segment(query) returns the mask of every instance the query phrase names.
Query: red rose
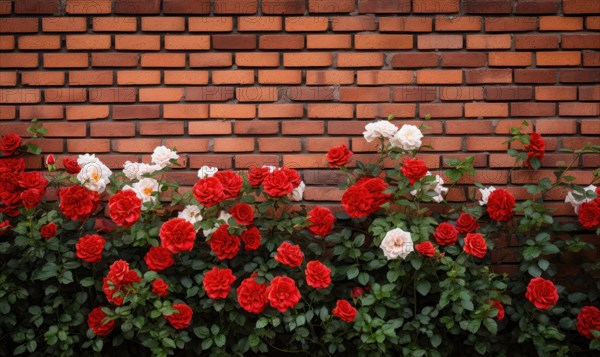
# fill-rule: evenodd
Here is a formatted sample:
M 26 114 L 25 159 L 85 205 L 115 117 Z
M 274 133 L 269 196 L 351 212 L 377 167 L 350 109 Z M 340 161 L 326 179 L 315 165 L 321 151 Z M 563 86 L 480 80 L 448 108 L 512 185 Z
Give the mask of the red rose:
M 236 279 L 232 273 L 232 269 L 219 269 L 215 266 L 209 271 L 205 273 L 203 283 L 204 288 L 209 298 L 216 299 L 225 299 L 228 295 L 231 289 L 231 285 Z
M 261 284 L 255 281 L 254 277 L 249 277 L 251 278 L 244 279 L 237 289 L 237 298 L 240 305 L 243 309 L 251 313 L 257 314 L 262 312 L 268 303 L 267 292 L 267 284 Z
M 160 297 L 164 297 L 168 295 L 168 288 L 169 288 L 168 284 L 161 279 L 157 279 L 153 281 L 152 286 L 152 292 L 159 296 Z
M 241 239 L 244 243 L 244 248 L 249 251 L 258 249 L 260 245 L 261 239 L 261 235 L 259 229 L 255 227 L 253 227 L 241 233 Z
M 217 258 L 221 260 L 234 258 L 238 253 L 240 249 L 240 240 L 237 236 L 229 234 L 228 231 L 229 226 L 227 224 L 223 224 L 212 234 L 208 242 L 212 251 L 216 254 Z
M 241 190 L 243 186 L 243 180 L 241 176 L 234 172 L 230 171 L 219 171 L 214 174 L 214 178 L 218 179 L 221 183 L 223 187 L 223 191 L 225 196 L 225 199 L 229 199 L 238 197 Z
M 554 306 L 557 302 L 559 298 L 556 287 L 551 281 L 539 277 L 531 279 L 528 285 L 525 297 L 534 304 L 536 308 L 541 309 L 549 309 Z
M 583 202 L 579 207 L 577 212 L 579 221 L 584 228 L 590 230 L 595 230 L 600 224 L 600 198 L 596 198 L 592 201 L 588 202 Z
M 336 306 L 332 311 L 332 313 L 344 321 L 349 322 L 353 322 L 355 318 L 357 311 L 347 300 L 337 300 Z
M 78 174 L 81 170 L 81 168 L 77 162 L 77 158 L 67 157 L 63 158 L 62 162 L 65 169 L 69 174 L 74 175 Z
M 88 315 L 87 323 L 89 327 L 96 335 L 100 336 L 104 336 L 109 334 L 114 329 L 115 325 L 115 320 L 107 320 L 108 315 L 103 311 L 103 307 L 95 307 Z
M 584 306 L 580 311 L 577 317 L 576 327 L 580 334 L 588 339 L 595 339 L 591 331 L 593 330 L 600 331 L 600 310 L 593 306 Z
M 485 240 L 481 234 L 477 233 L 468 233 L 465 238 L 464 242 L 464 246 L 463 248 L 466 253 L 474 256 L 481 259 L 487 254 L 487 245 Z
M 281 312 L 285 312 L 289 308 L 293 308 L 300 301 L 301 297 L 300 293 L 295 284 L 294 280 L 286 276 L 276 276 L 271 282 L 267 289 L 267 297 L 271 306 Z
M 243 225 L 248 225 L 252 223 L 254 219 L 254 212 L 252 208 L 249 204 L 245 203 L 239 203 L 232 207 L 231 207 L 229 212 L 235 219 L 238 224 Z
M 283 166 L 280 170 L 284 172 L 287 176 L 288 177 L 288 181 L 292 184 L 294 188 L 296 188 L 300 185 L 301 181 L 301 178 L 299 174 L 296 170 L 287 168 Z
M 178 253 L 186 251 L 191 251 L 193 248 L 196 236 L 196 231 L 194 225 L 182 218 L 173 218 L 163 224 L 160 229 L 159 234 L 161 241 L 161 245 L 163 246 L 173 253 Z
M 475 232 L 476 229 L 480 227 L 479 223 L 477 222 L 477 218 L 474 217 L 469 214 L 465 213 L 462 213 L 458 218 L 456 224 L 456 230 L 461 233 L 464 234 L 468 233 Z
M 248 177 L 248 181 L 252 187 L 256 188 L 260 186 L 262 183 L 265 177 L 270 173 L 270 168 L 266 167 L 254 168 L 254 167 L 249 169 Z
M 182 303 L 179 303 L 172 306 L 177 312 L 173 313 L 170 315 L 163 315 L 164 318 L 171 324 L 173 328 L 178 329 L 184 329 L 188 327 L 192 319 L 193 312 L 191 308 L 187 305 Z
M 375 212 L 385 203 L 391 199 L 392 195 L 383 193 L 383 191 L 387 189 L 388 185 L 380 178 L 369 178 L 367 179 L 362 179 L 354 185 L 347 189 L 342 198 L 342 204 L 347 214 L 352 217 L 359 218 L 367 216 Z
M 44 194 L 48 184 L 48 180 L 44 177 L 42 173 L 38 172 L 23 172 L 19 175 L 18 182 L 19 186 L 24 190 L 31 189 L 37 189 Z
M 498 310 L 496 317 L 499 321 L 504 319 L 505 315 L 505 311 L 504 307 L 500 301 L 496 299 L 494 299 L 490 301 L 492 307 Z
M 404 176 L 408 178 L 411 185 L 412 185 L 418 180 L 426 176 L 427 175 L 428 169 L 425 164 L 422 160 L 405 158 L 402 166 L 401 170 Z
M 344 145 L 339 145 L 341 146 L 334 147 L 329 150 L 326 156 L 326 158 L 330 166 L 334 167 L 338 167 L 346 165 L 349 161 L 353 153 Z
M 20 194 L 20 196 L 23 206 L 27 209 L 35 208 L 36 207 L 41 203 L 43 196 L 42 192 L 41 192 L 37 189 L 27 189 Z
M 103 280 L 103 284 L 102 289 L 106 295 L 108 301 L 116 305 L 121 305 L 126 295 L 131 293 L 135 293 L 135 289 L 131 285 L 142 280 L 137 271 L 131 270 L 128 263 L 123 260 L 118 260 L 111 264 L 108 275 Z
M 287 172 L 282 169 L 278 169 L 268 174 L 263 181 L 264 190 L 269 196 L 279 198 L 284 196 L 292 192 L 294 188 L 293 183 L 289 179 Z
M 355 299 L 361 296 L 365 293 L 365 289 L 364 288 L 359 286 L 356 286 L 351 289 L 351 296 L 354 300 Z
M 82 221 L 86 219 L 97 209 L 100 202 L 100 197 L 98 193 L 94 191 L 90 191 L 80 186 L 72 186 L 60 190 L 59 195 L 60 203 L 59 207 L 64 215 L 72 220 Z
M 8 174 L 17 175 L 17 176 L 25 170 L 25 164 L 23 158 L 0 158 L 0 175 L 4 175 Z
M 50 154 L 46 156 L 46 158 L 45 162 L 46 166 L 51 166 L 55 164 L 55 158 L 53 154 Z
M 50 222 L 40 228 L 40 233 L 43 238 L 47 239 L 51 238 L 55 236 L 57 232 L 57 226 L 54 222 Z
M 276 254 L 274 258 L 281 263 L 287 265 L 291 267 L 299 267 L 303 260 L 303 254 L 299 246 L 292 244 L 288 242 L 283 242 L 279 247 Z
M 505 189 L 497 189 L 492 192 L 489 196 L 487 206 L 487 210 L 490 218 L 496 221 L 503 222 L 509 221 L 513 215 L 513 209 L 515 205 L 515 200 L 513 196 L 510 192 Z
M 545 152 L 545 144 L 540 133 L 532 132 L 529 139 L 531 144 L 525 145 L 525 149 L 528 150 L 528 158 L 526 161 L 526 166 L 531 169 L 532 167 L 530 163 L 530 159 L 534 158 L 540 161 L 543 159 Z
M 453 245 L 457 242 L 458 238 L 458 233 L 457 228 L 450 224 L 445 222 L 440 223 L 434 232 L 433 235 L 439 245 Z M 466 215 L 470 217 L 472 216 Z
M 424 256 L 429 257 L 431 257 L 435 256 L 436 250 L 436 249 L 430 241 L 426 241 L 415 245 L 415 250 Z
M 122 190 L 110 197 L 108 206 L 111 219 L 118 225 L 128 228 L 137 222 L 141 214 L 142 202 L 133 190 Z
M 328 287 L 331 283 L 331 270 L 325 265 L 318 261 L 311 261 L 307 263 L 305 272 L 307 284 L 312 287 L 316 289 L 323 289 Z
M 11 225 L 9 220 L 4 220 L 6 221 L 0 222 L 0 236 L 1 236 L 7 232 L 12 228 L 12 225 Z
M 207 177 L 199 180 L 193 187 L 193 192 L 194 196 L 198 201 L 199 203 L 208 208 L 216 205 L 222 201 L 226 198 L 223 185 L 220 180 L 214 177 Z
M 144 258 L 149 270 L 157 272 L 161 271 L 168 268 L 174 264 L 173 254 L 167 248 L 160 246 L 155 247 L 151 247 L 146 254 Z
M 101 261 L 102 257 L 102 253 L 104 249 L 105 243 L 105 239 L 98 235 L 94 234 L 92 235 L 86 235 L 80 238 L 76 246 L 76 256 L 80 259 L 87 262 L 94 263 Z
M 327 208 L 323 208 L 317 206 L 308 212 L 308 221 L 312 224 L 306 228 L 314 235 L 325 237 L 330 234 L 331 231 L 335 222 L 335 218 L 331 211 Z
M 22 140 L 21 137 L 13 133 L 10 133 L 2 137 L 0 141 L 0 150 L 5 156 L 9 156 L 14 154 L 22 144 Z

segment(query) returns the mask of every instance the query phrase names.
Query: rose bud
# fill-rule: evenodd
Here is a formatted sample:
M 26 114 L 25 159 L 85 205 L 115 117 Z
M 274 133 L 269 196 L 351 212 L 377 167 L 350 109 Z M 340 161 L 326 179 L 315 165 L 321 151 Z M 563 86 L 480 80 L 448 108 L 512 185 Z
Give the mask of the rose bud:
M 55 158 L 53 154 L 50 154 L 46 156 L 46 160 L 45 162 L 48 169 L 51 172 L 56 170 L 55 163 Z

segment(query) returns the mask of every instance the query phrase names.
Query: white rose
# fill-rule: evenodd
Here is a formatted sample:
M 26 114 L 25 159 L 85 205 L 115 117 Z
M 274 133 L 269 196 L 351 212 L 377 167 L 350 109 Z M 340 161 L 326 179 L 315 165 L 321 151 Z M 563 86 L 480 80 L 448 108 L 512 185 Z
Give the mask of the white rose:
M 152 178 L 142 178 L 140 181 L 133 184 L 132 188 L 136 194 L 142 201 L 142 203 L 151 202 L 155 202 L 158 198 L 152 194 L 155 192 L 159 192 L 160 188 L 158 181 Z M 147 210 L 147 207 L 144 205 L 142 205 L 142 210 Z
M 484 206 L 482 205 L 487 205 L 489 197 L 489 196 L 492 192 L 496 190 L 497 189 L 493 186 L 488 187 L 483 189 L 480 188 L 479 190 L 483 199 L 479 200 L 479 205 Z
M 224 221 L 226 225 L 227 223 L 232 216 L 228 213 L 224 211 L 221 211 L 218 220 Z M 207 237 L 214 232 L 219 228 L 221 224 L 216 222 L 214 228 L 202 230 L 205 237 Z
M 85 154 L 83 155 L 79 155 L 77 161 L 78 165 L 82 168 L 88 164 L 95 163 L 102 163 L 99 159 L 95 157 L 95 154 Z
M 112 175 L 112 171 L 99 160 L 96 158 L 94 162 L 90 162 L 83 166 L 80 172 L 78 173 L 77 178 L 82 184 L 85 187 L 90 190 L 100 193 L 104 192 L 104 191 L 109 183 L 109 179 Z
M 419 128 L 413 125 L 403 125 L 395 134 L 390 140 L 390 144 L 395 147 L 399 147 L 405 150 L 414 150 L 420 148 L 422 144 L 423 135 Z
M 426 184 L 421 187 L 424 192 L 430 191 L 434 191 L 437 195 L 432 197 L 433 202 L 441 203 L 444 199 L 444 195 L 448 193 L 448 188 L 443 186 L 444 182 L 443 178 L 436 174 L 435 180 Z M 413 190 L 409 193 L 413 196 L 416 196 L 418 192 L 417 190 Z M 432 174 L 429 170 L 425 176 L 431 176 Z
M 198 171 L 197 176 L 201 179 L 214 176 L 214 174 L 218 172 L 218 168 L 214 167 L 206 166 L 202 166 Z
M 389 260 L 396 259 L 400 257 L 405 259 L 410 252 L 414 251 L 413 243 L 411 233 L 404 231 L 400 228 L 396 228 L 388 232 L 387 232 L 380 246 L 385 256 Z
M 199 207 L 194 205 L 187 205 L 184 209 L 178 213 L 178 218 L 182 218 L 191 223 L 195 225 L 197 222 L 201 222 L 203 217 L 202 218 L 201 212 Z
M 160 146 L 155 148 L 153 153 L 151 157 L 154 164 L 161 166 L 161 168 L 168 166 L 171 160 L 175 159 L 175 160 L 179 158 L 178 154 L 165 146 Z
M 379 121 L 372 123 L 367 124 L 363 133 L 364 137 L 367 142 L 371 142 L 380 138 L 384 138 L 391 139 L 398 130 L 396 126 L 390 122 L 386 120 L 379 120 Z
M 581 204 L 585 202 L 589 202 L 593 200 L 585 197 L 581 198 L 576 198 L 573 194 L 573 192 L 569 192 L 566 196 L 565 201 L 565 203 L 570 203 L 573 207 L 576 214 L 578 213 L 578 209 Z M 596 190 L 596 186 L 592 185 L 590 185 L 584 188 L 585 192 L 591 191 L 595 191 Z
M 302 201 L 303 197 L 303 194 L 305 190 L 305 184 L 302 180 L 298 187 L 294 188 L 290 195 L 291 195 L 291 199 L 294 201 Z
M 140 164 L 136 162 L 134 162 L 126 161 L 123 166 L 123 173 L 129 180 L 133 180 L 137 178 L 138 173 L 140 170 Z
M 140 163 L 142 164 L 138 164 L 138 170 L 136 178 L 139 180 L 143 178 L 143 175 L 149 174 L 153 174 L 153 173 L 162 169 L 162 168 L 164 168 L 159 165 L 152 165 L 144 163 Z

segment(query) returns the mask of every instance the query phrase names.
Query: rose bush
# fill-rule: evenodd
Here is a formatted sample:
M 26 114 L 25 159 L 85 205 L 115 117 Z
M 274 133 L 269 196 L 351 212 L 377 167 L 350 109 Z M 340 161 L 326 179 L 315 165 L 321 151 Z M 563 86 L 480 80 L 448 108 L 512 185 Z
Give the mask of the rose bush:
M 95 155 L 45 159 L 49 173 L 26 171 L 23 156 L 40 152 L 15 134 L 1 138 L 0 179 L 0 309 L 1 355 L 148 354 L 162 356 L 182 353 L 218 356 L 310 351 L 314 356 L 335 354 L 429 356 L 470 355 L 568 355 L 600 349 L 598 298 L 600 294 L 599 263 L 582 259 L 595 251 L 595 246 L 579 235 L 586 231 L 600 234 L 598 169 L 584 189 L 568 171 L 583 155 L 600 153 L 596 145 L 572 152 L 573 164 L 558 168 L 553 179 L 545 178 L 524 188 L 533 198 L 517 202 L 514 187 L 499 189 L 475 184 L 475 191 L 461 184 L 475 174 L 472 157 L 445 160 L 445 171 L 435 174 L 420 157 L 424 128 L 405 124 L 399 128 L 388 119 L 366 125 L 364 140 L 378 143 L 379 159 L 369 163 L 351 163 L 352 153 L 346 146 L 334 147 L 323 159 L 323 167 L 337 167 L 343 175 L 341 205 L 335 213 L 329 207 L 300 205 L 304 186 L 300 174 L 291 168 L 255 167 L 243 173 L 203 166 L 198 172 L 198 181 L 189 192 L 170 180 L 170 167 L 178 165 L 179 153 L 165 147 L 157 147 L 148 163 L 124 163 L 122 172 L 113 172 Z M 545 143 L 540 134 L 521 134 L 521 128 L 513 128 L 508 153 L 530 170 L 542 167 Z M 578 216 L 572 223 L 553 216 L 544 198 L 562 191 Z M 516 252 L 518 267 L 508 275 L 501 253 Z M 444 198 L 450 189 L 461 190 L 470 198 L 465 202 L 449 202 Z M 557 274 L 562 268 L 574 266 L 582 270 L 576 277 Z M 46 133 L 37 123 L 30 131 L 36 137 Z

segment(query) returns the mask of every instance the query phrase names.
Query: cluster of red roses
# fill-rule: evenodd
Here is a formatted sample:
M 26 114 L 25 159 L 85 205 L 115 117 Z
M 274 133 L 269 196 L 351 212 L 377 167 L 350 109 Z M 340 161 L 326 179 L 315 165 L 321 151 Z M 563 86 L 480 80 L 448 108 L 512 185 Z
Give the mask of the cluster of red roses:
M 390 201 L 393 195 L 382 193 L 387 189 L 388 185 L 380 177 L 374 178 L 369 176 L 365 176 L 360 179 L 353 185 L 348 188 L 343 194 L 341 203 L 346 212 L 350 217 L 359 218 L 368 216 L 374 213 L 385 203 Z
M 48 183 L 47 179 L 39 172 L 25 172 L 25 166 L 23 158 L 2 158 L 0 161 L 0 213 L 3 213 L 10 217 L 15 217 L 19 215 L 19 210 L 22 206 L 27 209 L 35 208 L 41 203 L 47 187 Z
M 589 230 L 594 230 L 600 227 L 600 187 L 595 190 L 597 197 L 592 200 L 588 202 L 582 202 L 579 206 L 577 211 L 579 223 L 585 228 Z

